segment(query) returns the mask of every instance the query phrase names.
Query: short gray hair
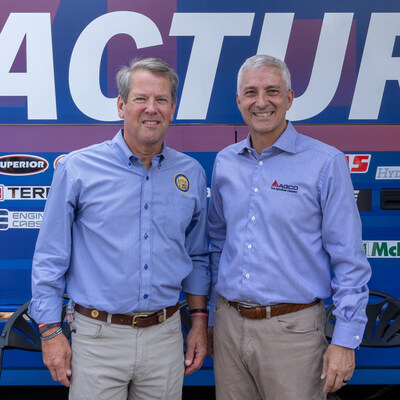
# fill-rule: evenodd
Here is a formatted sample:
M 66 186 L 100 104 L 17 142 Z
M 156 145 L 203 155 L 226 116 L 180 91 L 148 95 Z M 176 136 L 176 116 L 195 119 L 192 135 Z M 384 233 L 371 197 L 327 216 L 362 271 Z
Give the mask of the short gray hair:
M 251 69 L 255 69 L 267 67 L 274 67 L 281 71 L 283 79 L 285 83 L 287 94 L 291 89 L 291 75 L 289 70 L 286 64 L 281 60 L 275 57 L 268 55 L 256 55 L 247 59 L 243 64 L 239 70 L 238 74 L 237 83 L 237 92 L 240 96 L 240 86 L 243 72 Z
M 119 93 L 124 103 L 126 103 L 131 89 L 131 74 L 135 71 L 142 69 L 157 75 L 163 76 L 169 79 L 170 83 L 172 103 L 175 103 L 177 95 L 177 88 L 179 81 L 178 77 L 174 69 L 169 64 L 158 58 L 151 58 L 139 59 L 135 58 L 130 64 L 122 67 L 117 73 L 116 78 Z

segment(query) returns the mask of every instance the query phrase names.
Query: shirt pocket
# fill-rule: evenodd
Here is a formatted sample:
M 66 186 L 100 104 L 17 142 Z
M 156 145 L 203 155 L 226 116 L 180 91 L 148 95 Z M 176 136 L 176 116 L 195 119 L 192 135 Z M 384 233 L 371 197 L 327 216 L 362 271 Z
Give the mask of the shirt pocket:
M 185 230 L 190 224 L 193 216 L 194 210 L 194 199 L 175 196 L 171 196 L 167 198 L 164 227 L 164 230 L 167 236 L 171 239 L 184 239 L 185 235 Z

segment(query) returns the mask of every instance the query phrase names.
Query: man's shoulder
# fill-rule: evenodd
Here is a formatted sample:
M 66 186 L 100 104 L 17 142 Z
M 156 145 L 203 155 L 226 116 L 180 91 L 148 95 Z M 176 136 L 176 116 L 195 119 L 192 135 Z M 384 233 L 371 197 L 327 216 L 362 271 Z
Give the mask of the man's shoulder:
M 198 160 L 189 155 L 176 150 L 172 148 L 168 147 L 167 150 L 168 151 L 167 156 L 171 161 L 177 164 L 185 165 L 191 168 L 197 169 L 203 171 L 204 171 L 204 169 Z
M 60 159 L 60 164 L 64 164 L 66 166 L 72 166 L 80 163 L 85 161 L 85 160 L 94 158 L 99 157 L 104 157 L 109 148 L 112 141 L 108 140 L 103 142 L 95 144 L 79 149 L 73 151 L 69 153 L 65 156 Z
M 304 134 L 298 132 L 296 147 L 298 151 L 311 151 L 320 153 L 325 155 L 330 158 L 333 158 L 342 153 L 342 152 L 333 146 L 311 137 Z
M 218 152 L 217 155 L 218 158 L 223 157 L 229 156 L 237 154 L 245 147 L 247 140 L 245 139 L 241 141 L 230 145 L 229 145 Z

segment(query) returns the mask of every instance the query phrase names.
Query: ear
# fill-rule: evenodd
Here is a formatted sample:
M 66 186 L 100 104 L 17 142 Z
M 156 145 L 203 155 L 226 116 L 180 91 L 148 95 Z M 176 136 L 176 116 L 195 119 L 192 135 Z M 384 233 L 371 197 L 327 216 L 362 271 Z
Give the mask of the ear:
M 170 117 L 169 121 L 172 122 L 174 118 L 174 115 L 177 104 L 177 100 L 175 100 L 174 104 L 172 106 L 171 110 Z
M 241 111 L 241 107 L 239 94 L 237 92 L 236 95 L 236 100 L 239 111 Z
M 121 96 L 119 95 L 117 99 L 117 104 L 118 114 L 121 119 L 124 119 L 124 105 L 125 105 Z
M 294 96 L 294 92 L 293 90 L 289 90 L 288 95 L 288 102 L 286 110 L 288 111 L 291 107 L 293 102 Z

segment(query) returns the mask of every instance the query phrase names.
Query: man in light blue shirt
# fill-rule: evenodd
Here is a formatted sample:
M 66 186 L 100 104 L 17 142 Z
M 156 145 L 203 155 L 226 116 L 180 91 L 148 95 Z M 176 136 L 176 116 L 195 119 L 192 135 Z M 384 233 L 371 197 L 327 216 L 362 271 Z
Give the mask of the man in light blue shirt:
M 176 399 L 181 397 L 183 375 L 192 373 L 201 367 L 207 350 L 206 296 L 209 290 L 208 247 L 205 233 L 206 219 L 206 179 L 204 170 L 197 161 L 166 146 L 163 139 L 175 111 L 178 76 L 169 65 L 159 59 L 143 59 L 122 68 L 117 75 L 119 92 L 118 105 L 119 116 L 124 120 L 124 126 L 113 139 L 72 153 L 60 160 L 56 168 L 33 260 L 32 281 L 33 296 L 28 312 L 39 324 L 42 336 L 43 359 L 54 379 L 70 387 L 70 399 L 108 399 L 157 398 Z M 59 329 L 64 287 L 75 303 L 75 319 L 72 324 L 72 367 L 70 345 Z M 187 339 L 187 351 L 184 359 L 178 302 L 181 290 L 185 291 L 190 309 L 198 310 L 192 314 L 192 326 Z
M 208 226 L 211 254 L 211 272 L 212 276 L 211 309 L 216 314 L 210 312 L 209 351 L 214 357 L 217 399 L 320 400 L 326 398 L 326 393 L 336 391 L 350 380 L 354 369 L 354 349 L 360 344 L 366 322 L 365 308 L 368 298 L 367 284 L 371 272 L 362 245 L 360 220 L 356 205 L 348 166 L 344 155 L 332 147 L 298 133 L 285 116 L 293 101 L 289 71 L 282 61 L 270 56 L 258 55 L 246 60 L 238 74 L 237 104 L 250 132 L 246 140 L 227 147 L 217 155 L 213 172 Z M 324 334 L 325 310 L 321 299 L 332 297 L 335 304 L 337 321 L 332 342 L 328 347 Z

